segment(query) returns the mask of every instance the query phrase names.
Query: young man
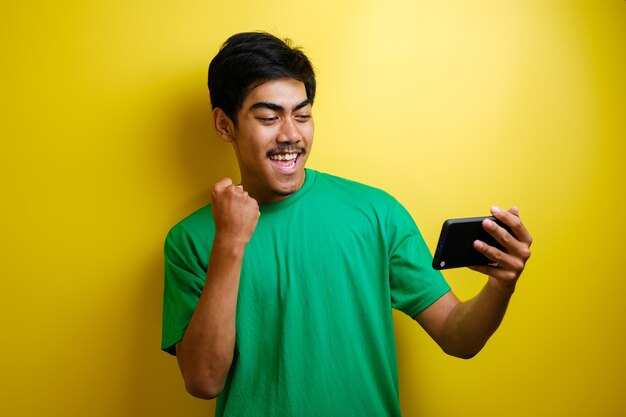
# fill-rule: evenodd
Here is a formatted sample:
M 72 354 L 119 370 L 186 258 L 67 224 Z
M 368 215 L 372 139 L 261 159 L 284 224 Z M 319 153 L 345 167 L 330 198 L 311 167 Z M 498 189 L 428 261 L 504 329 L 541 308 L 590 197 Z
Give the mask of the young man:
M 391 308 L 398 309 L 415 318 L 446 353 L 466 359 L 476 354 L 499 325 L 530 252 L 531 237 L 520 220 L 517 209 L 492 209 L 492 214 L 511 227 L 512 233 L 487 220 L 483 226 L 506 248 L 505 252 L 477 241 L 474 247 L 494 262 L 490 265 L 472 268 L 490 277 L 482 291 L 474 298 L 462 303 L 454 296 L 439 272 L 430 268 L 431 256 L 412 218 L 398 202 L 384 191 L 304 168 L 313 140 L 313 121 L 311 111 L 315 95 L 315 80 L 312 66 L 304 54 L 269 33 L 240 33 L 228 39 L 209 67 L 209 86 L 217 134 L 233 146 L 241 171 L 241 185 L 227 178 L 214 185 L 211 204 L 190 215 L 171 230 L 165 244 L 165 287 L 162 349 L 176 355 L 188 392 L 200 398 L 218 398 L 216 416 L 399 416 L 397 367 Z

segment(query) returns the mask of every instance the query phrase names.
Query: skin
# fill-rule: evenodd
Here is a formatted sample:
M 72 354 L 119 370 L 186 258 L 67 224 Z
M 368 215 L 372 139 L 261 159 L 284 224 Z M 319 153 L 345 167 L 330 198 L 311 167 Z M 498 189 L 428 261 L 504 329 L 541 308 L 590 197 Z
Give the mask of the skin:
M 487 282 L 478 295 L 464 302 L 460 302 L 452 292 L 447 293 L 415 318 L 418 322 L 446 353 L 458 357 L 467 359 L 476 355 L 482 348 L 501 323 L 518 280 L 530 255 L 530 249 L 532 238 L 519 217 L 519 209 L 514 207 L 506 211 L 497 207 L 491 207 L 491 213 L 511 228 L 513 234 L 508 233 L 505 229 L 488 220 L 483 220 L 483 228 L 493 236 L 506 249 L 503 251 L 479 241 L 474 241 L 474 247 L 494 262 L 490 265 L 469 268 L 488 276 Z
M 236 126 L 221 109 L 216 108 L 213 113 L 216 132 L 226 141 L 232 144 L 238 160 L 241 176 L 241 185 L 235 185 L 228 177 L 220 181 L 212 189 L 212 207 L 216 230 L 209 262 L 205 287 L 182 341 L 176 345 L 178 362 L 188 391 L 194 396 L 207 399 L 214 398 L 222 391 L 233 359 L 237 300 L 242 261 L 246 246 L 255 230 L 259 216 L 258 204 L 280 201 L 297 191 L 305 181 L 304 167 L 313 142 L 313 120 L 303 83 L 292 79 L 280 79 L 262 83 L 250 92 L 238 113 Z M 530 255 L 531 237 L 519 218 L 519 210 L 514 207 L 507 211 L 492 206 L 491 213 L 510 227 L 513 235 L 489 220 L 484 220 L 483 227 L 503 245 L 505 252 L 478 241 L 474 243 L 475 248 L 492 260 L 494 264 L 471 268 L 488 276 L 487 284 L 475 298 L 462 302 L 450 291 L 416 317 L 417 321 L 446 353 L 463 358 L 470 358 L 477 354 L 500 324 L 519 278 Z
M 236 186 L 227 178 L 218 182 L 212 189 L 212 207 L 216 228 L 212 250 L 210 255 L 205 286 L 185 334 L 183 340 L 176 345 L 178 363 L 188 392 L 196 397 L 207 399 L 215 398 L 222 391 L 233 357 L 235 338 L 236 307 L 241 267 L 245 248 L 255 229 L 259 216 L 258 204 L 240 186 Z
M 213 110 L 217 133 L 226 141 L 232 143 L 239 164 L 242 186 L 259 204 L 276 202 L 287 197 L 297 191 L 305 181 L 305 166 L 313 140 L 313 121 L 310 106 L 303 83 L 292 79 L 280 79 L 261 84 L 252 90 L 246 98 L 237 116 L 238 123 L 236 127 L 220 108 Z M 294 166 L 289 168 L 282 168 L 276 162 L 271 160 L 268 155 L 287 154 L 283 151 L 290 149 L 292 154 L 297 155 Z

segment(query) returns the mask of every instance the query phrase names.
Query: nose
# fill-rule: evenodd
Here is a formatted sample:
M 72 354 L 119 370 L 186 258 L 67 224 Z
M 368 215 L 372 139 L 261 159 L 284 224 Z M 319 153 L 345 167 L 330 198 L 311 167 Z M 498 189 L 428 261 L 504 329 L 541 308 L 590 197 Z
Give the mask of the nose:
M 295 122 L 292 118 L 288 117 L 283 120 L 281 124 L 279 133 L 277 137 L 277 141 L 281 143 L 296 143 L 300 141 L 301 135 Z

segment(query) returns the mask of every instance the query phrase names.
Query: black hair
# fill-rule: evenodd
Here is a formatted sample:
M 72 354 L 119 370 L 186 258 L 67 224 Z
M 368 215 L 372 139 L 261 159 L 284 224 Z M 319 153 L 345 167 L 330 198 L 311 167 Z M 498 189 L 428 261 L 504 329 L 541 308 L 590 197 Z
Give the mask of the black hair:
M 308 101 L 312 104 L 315 98 L 316 84 L 314 70 L 309 60 L 299 47 L 294 47 L 289 39 L 282 40 L 266 32 L 246 32 L 233 35 L 223 44 L 220 50 L 210 63 L 208 74 L 208 85 L 212 108 L 221 108 L 237 127 L 237 114 L 250 91 L 257 86 L 267 81 L 283 78 L 290 78 L 304 83 Z

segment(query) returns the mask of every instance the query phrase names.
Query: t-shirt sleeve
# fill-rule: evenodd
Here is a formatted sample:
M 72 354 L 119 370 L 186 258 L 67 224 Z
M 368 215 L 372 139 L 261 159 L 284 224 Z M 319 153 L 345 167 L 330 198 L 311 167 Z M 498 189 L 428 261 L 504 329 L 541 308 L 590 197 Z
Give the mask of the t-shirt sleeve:
M 392 306 L 413 318 L 416 316 L 450 290 L 449 286 L 440 272 L 432 268 L 432 256 L 415 223 L 404 207 L 397 203 L 391 211 L 388 221 L 388 226 L 390 234 L 390 278 L 391 300 Z
M 206 280 L 206 261 L 201 260 L 200 250 L 194 244 L 193 240 L 182 227 L 175 227 L 168 235 L 165 242 L 164 251 L 165 268 L 164 273 L 164 294 L 161 349 L 175 356 L 175 344 L 182 340 L 185 331 L 198 302 Z

